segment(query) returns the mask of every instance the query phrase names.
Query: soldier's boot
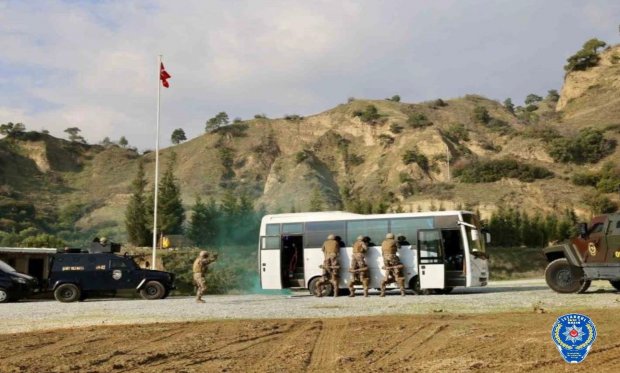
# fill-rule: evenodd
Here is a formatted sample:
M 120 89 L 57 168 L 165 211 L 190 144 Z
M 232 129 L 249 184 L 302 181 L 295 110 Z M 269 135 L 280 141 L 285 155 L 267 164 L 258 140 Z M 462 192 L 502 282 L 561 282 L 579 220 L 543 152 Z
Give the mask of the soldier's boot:
M 195 301 L 198 303 L 207 303 L 203 300 L 202 300 L 201 296 L 197 296 Z
M 383 297 L 385 296 L 386 282 L 387 281 L 382 281 L 381 283 L 380 292 L 380 296 Z
M 397 280 L 399 285 L 400 289 L 401 296 L 405 296 L 404 280 L 405 280 L 404 278 L 400 278 Z
M 363 279 L 362 282 L 364 290 L 364 297 L 368 297 L 368 290 L 369 280 L 367 279 Z
M 349 297 L 355 297 L 355 292 L 354 283 L 353 279 L 349 284 Z
M 322 297 L 323 295 L 323 280 L 321 280 L 317 282 L 314 292 L 314 295 L 317 297 Z
M 338 295 L 339 290 L 338 287 L 338 282 L 340 282 L 336 279 L 335 279 L 331 281 L 333 288 L 333 297 L 337 297 Z

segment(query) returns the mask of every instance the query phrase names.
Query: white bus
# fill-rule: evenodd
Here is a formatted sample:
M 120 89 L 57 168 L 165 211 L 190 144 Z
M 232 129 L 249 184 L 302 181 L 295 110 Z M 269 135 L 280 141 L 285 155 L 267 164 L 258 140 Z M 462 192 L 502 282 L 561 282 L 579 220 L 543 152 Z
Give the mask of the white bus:
M 405 284 L 417 294 L 448 293 L 456 286 L 485 286 L 489 277 L 487 257 L 485 253 L 485 244 L 491 240 L 488 233 L 482 234 L 479 219 L 474 213 L 466 211 L 444 211 L 366 215 L 336 211 L 327 212 L 296 213 L 265 215 L 261 221 L 258 253 L 261 284 L 262 289 L 307 288 L 313 294 L 317 282 L 322 274 L 321 265 L 323 261 L 322 244 L 330 233 L 341 238 L 340 261 L 341 265 L 339 289 L 347 289 L 350 277 L 349 268 L 352 246 L 357 236 L 368 236 L 371 240 L 366 258 L 370 274 L 370 288 L 379 288 L 384 272 L 380 245 L 388 232 L 406 237 L 397 252 L 404 266 Z M 325 293 L 332 293 L 331 285 L 326 285 Z

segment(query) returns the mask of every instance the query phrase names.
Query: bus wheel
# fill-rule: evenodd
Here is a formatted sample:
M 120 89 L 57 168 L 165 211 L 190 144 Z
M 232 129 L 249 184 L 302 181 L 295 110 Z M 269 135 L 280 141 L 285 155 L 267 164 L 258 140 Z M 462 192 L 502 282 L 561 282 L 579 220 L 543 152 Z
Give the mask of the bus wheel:
M 317 295 L 316 292 L 317 284 L 321 281 L 322 277 L 317 277 L 313 279 L 312 279 L 309 284 L 309 291 L 311 295 Z M 333 287 L 330 282 L 326 283 L 322 286 L 321 296 L 329 296 L 333 294 Z
M 436 289 L 435 292 L 437 294 L 447 294 L 451 293 L 454 288 L 452 287 L 446 287 L 442 289 Z
M 553 290 L 559 293 L 577 293 L 584 285 L 585 280 L 583 271 L 580 267 L 576 267 L 569 264 L 567 258 L 560 258 L 550 262 L 545 271 L 545 279 L 548 286 Z
M 428 295 L 432 292 L 428 289 L 421 289 L 420 286 L 419 276 L 415 276 L 409 280 L 409 288 L 417 295 Z
M 615 281 L 611 280 L 609 281 L 612 286 L 618 291 L 620 291 L 620 281 L 616 280 Z

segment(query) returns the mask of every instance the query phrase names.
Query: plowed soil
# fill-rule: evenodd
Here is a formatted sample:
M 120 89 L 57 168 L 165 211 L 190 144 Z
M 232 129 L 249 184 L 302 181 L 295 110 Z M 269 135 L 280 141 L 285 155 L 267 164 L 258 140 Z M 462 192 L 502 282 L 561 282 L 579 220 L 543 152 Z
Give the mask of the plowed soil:
M 550 329 L 560 313 L 502 313 L 478 315 L 444 314 L 297 320 L 239 320 L 88 327 L 71 330 L 63 329 L 49 331 L 0 335 L 0 372 L 315 372 L 355 372 L 458 371 L 462 372 L 561 371 L 617 372 L 620 364 L 620 328 L 614 310 L 580 310 L 592 318 L 597 327 L 598 337 L 585 362 L 573 367 L 563 361 L 550 338 Z

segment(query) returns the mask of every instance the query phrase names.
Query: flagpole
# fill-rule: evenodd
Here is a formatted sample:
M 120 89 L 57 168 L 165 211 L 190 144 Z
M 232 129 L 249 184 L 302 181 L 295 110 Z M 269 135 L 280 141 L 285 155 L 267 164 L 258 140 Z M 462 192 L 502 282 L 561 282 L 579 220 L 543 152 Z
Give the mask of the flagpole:
M 156 262 L 157 233 L 158 195 L 159 157 L 159 141 L 160 119 L 160 111 L 161 73 L 162 55 L 158 55 L 157 74 L 157 105 L 156 128 L 156 138 L 155 161 L 154 195 L 153 240 L 151 269 L 155 270 Z

